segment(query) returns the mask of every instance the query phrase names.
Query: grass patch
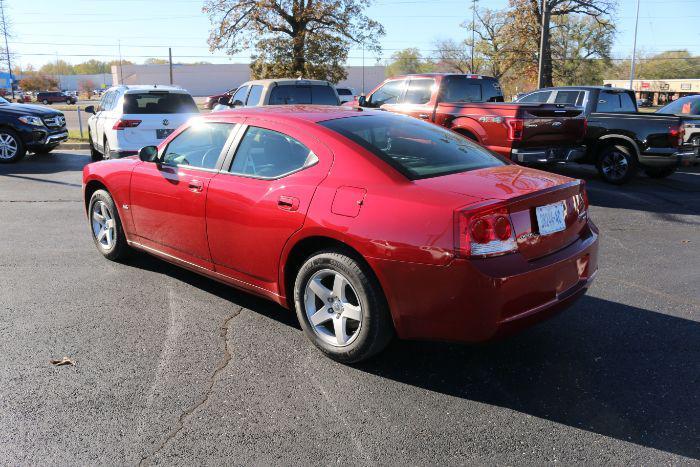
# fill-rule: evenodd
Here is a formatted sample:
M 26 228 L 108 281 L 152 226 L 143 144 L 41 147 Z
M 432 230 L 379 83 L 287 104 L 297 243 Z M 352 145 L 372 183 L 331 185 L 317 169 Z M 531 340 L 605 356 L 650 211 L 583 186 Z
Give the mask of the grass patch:
M 83 137 L 81 138 L 79 130 L 69 130 L 68 133 L 68 141 L 66 142 L 75 143 L 84 143 L 88 142 L 88 134 L 86 130 L 83 131 Z

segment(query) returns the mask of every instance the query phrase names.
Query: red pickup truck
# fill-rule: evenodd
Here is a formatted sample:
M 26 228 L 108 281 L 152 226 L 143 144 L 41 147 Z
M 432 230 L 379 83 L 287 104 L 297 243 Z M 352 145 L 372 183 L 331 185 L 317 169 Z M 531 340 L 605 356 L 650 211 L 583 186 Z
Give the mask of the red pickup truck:
M 477 75 L 428 73 L 393 77 L 386 80 L 369 94 L 358 98 L 355 105 L 380 109 L 412 116 L 447 127 L 516 162 L 527 163 L 542 163 L 566 160 L 575 160 L 586 155 L 582 143 L 586 130 L 586 121 L 583 108 L 564 104 L 542 104 L 504 103 L 503 95 L 498 81 L 491 77 Z

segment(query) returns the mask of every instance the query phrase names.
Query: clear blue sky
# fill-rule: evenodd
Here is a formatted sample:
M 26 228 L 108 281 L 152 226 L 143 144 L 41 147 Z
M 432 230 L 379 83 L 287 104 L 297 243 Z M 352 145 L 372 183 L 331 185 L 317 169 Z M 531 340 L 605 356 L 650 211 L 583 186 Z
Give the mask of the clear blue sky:
M 149 57 L 167 58 L 167 46 L 173 47 L 174 60 L 184 62 L 207 60 L 214 63 L 247 62 L 247 52 L 228 59 L 221 50 L 210 54 L 206 41 L 210 25 L 208 18 L 201 12 L 202 0 L 35 0 L 5 0 L 6 14 L 11 20 L 13 35 L 9 46 L 22 66 L 30 63 L 38 65 L 61 58 L 75 64 L 90 58 L 106 60 L 118 57 L 118 44 L 120 40 L 122 57 L 138 63 Z M 432 54 L 433 42 L 438 38 L 463 38 L 469 33 L 459 24 L 471 18 L 471 0 L 377 0 L 367 13 L 385 25 L 386 35 L 381 41 L 385 51 L 382 58 L 388 58 L 395 50 L 417 46 L 427 57 Z M 641 0 L 638 49 L 649 53 L 672 49 L 687 49 L 700 56 L 700 0 Z M 620 0 L 616 15 L 618 31 L 613 51 L 614 57 L 625 58 L 631 55 L 636 0 Z M 478 0 L 479 6 L 497 9 L 505 6 L 508 0 Z M 361 49 L 350 51 L 350 64 L 361 64 Z M 365 63 L 370 64 L 375 60 L 367 54 Z

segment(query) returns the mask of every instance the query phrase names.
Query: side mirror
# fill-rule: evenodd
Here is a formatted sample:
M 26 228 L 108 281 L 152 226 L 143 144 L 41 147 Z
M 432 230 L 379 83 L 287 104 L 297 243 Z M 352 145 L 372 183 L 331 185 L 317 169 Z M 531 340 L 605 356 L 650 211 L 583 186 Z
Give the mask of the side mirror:
M 157 146 L 146 146 L 139 149 L 138 155 L 140 160 L 146 162 L 153 162 L 157 159 L 158 155 L 158 150 Z
M 230 97 L 226 96 L 222 96 L 218 98 L 217 103 L 223 105 L 229 105 L 229 101 Z
M 84 108 L 85 113 L 96 114 L 94 105 L 89 105 Z
M 366 107 L 367 105 L 367 101 L 365 96 L 363 95 L 362 95 L 358 97 L 358 105 L 362 107 Z

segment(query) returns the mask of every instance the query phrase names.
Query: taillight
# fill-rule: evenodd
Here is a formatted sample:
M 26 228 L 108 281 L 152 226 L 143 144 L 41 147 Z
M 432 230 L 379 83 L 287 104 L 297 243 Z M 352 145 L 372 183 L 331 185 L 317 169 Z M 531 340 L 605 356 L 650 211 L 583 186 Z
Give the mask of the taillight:
M 139 126 L 141 122 L 141 120 L 128 120 L 118 119 L 113 126 L 113 130 L 121 130 L 127 128 L 131 128 Z
M 524 124 L 524 120 L 515 118 L 509 118 L 505 120 L 508 127 L 508 140 L 514 141 L 518 141 L 522 140 L 523 136 Z
M 455 249 L 458 256 L 466 258 L 473 257 L 485 257 L 501 255 L 513 252 L 518 250 L 509 213 L 506 207 L 489 205 L 467 209 L 455 212 Z
M 675 147 L 681 146 L 683 144 L 684 132 L 684 126 L 678 127 L 669 127 L 669 139 L 672 146 Z

